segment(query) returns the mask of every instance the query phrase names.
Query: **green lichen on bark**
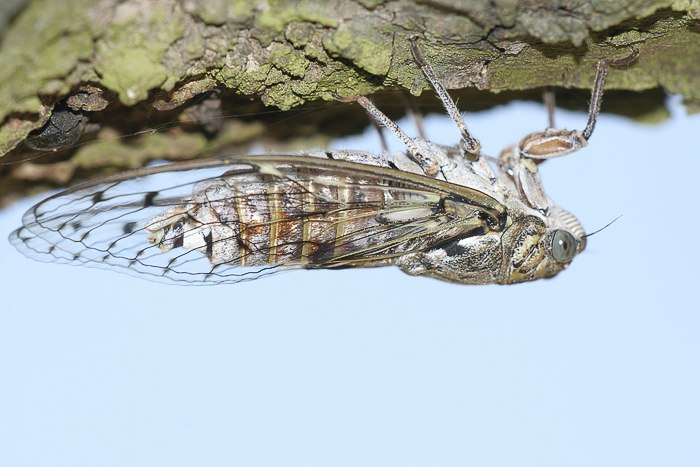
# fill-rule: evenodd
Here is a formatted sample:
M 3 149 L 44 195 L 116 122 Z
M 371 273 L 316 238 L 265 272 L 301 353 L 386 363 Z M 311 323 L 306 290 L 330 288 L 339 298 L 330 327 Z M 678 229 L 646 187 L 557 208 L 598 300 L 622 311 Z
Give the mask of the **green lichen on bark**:
M 115 92 L 124 104 L 131 105 L 146 99 L 150 90 L 157 88 L 170 91 L 179 79 L 175 70 L 166 65 L 166 54 L 170 45 L 183 37 L 185 30 L 185 23 L 182 17 L 167 10 L 165 4 L 157 4 L 148 9 L 146 22 L 141 16 L 145 12 L 141 9 L 119 8 L 114 18 L 102 33 L 102 40 L 96 43 L 94 60 L 96 73 L 100 78 L 100 84 Z
M 87 0 L 30 0 L 4 32 L 0 52 L 0 155 L 10 151 L 32 130 L 44 125 L 54 103 L 75 93 L 87 84 L 114 95 L 123 106 L 152 105 L 155 111 L 170 98 L 171 108 L 202 92 L 217 88 L 260 97 L 265 104 L 285 110 L 317 99 L 332 100 L 335 95 L 364 95 L 385 87 L 404 87 L 416 95 L 428 87 L 409 53 L 409 37 L 418 36 L 421 50 L 449 88 L 474 87 L 495 92 L 551 86 L 589 89 L 597 60 L 624 55 L 631 44 L 640 49 L 640 57 L 633 66 L 610 75 L 608 87 L 638 91 L 659 87 L 683 95 L 689 106 L 700 104 L 700 3 L 695 0 L 640 0 L 619 3 L 608 0 L 552 1 L 361 0 L 356 1 L 212 0 L 105 0 L 98 2 Z

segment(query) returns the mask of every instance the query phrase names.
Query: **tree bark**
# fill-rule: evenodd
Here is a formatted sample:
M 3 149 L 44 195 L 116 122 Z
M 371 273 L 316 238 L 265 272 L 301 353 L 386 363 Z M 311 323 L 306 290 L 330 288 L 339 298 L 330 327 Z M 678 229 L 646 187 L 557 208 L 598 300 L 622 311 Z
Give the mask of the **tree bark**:
M 69 108 L 120 133 L 148 128 L 153 119 L 213 90 L 226 97 L 258 96 L 264 105 L 286 110 L 313 101 L 370 94 L 384 88 L 404 88 L 416 96 L 429 87 L 410 54 L 409 39 L 416 36 L 422 53 L 449 89 L 474 88 L 488 92 L 482 99 L 501 100 L 493 93 L 546 87 L 590 89 L 598 60 L 626 56 L 632 45 L 641 51 L 638 60 L 630 67 L 610 74 L 607 88 L 642 91 L 658 88 L 682 95 L 689 108 L 700 106 L 700 3 L 695 0 L 638 0 L 629 2 L 548 0 L 477 0 L 358 0 L 354 1 L 224 0 L 13 0 L 0 21 L 3 36 L 0 45 L 0 155 L 26 153 L 27 147 L 20 144 L 30 132 L 45 127 L 57 103 L 65 103 Z M 150 119 L 136 119 L 127 127 L 118 123 L 134 116 L 134 108 Z M 152 156 L 132 157 L 123 147 L 119 157 L 133 158 L 135 166 Z M 254 138 L 262 129 L 248 127 L 243 132 Z M 143 144 L 132 150 L 145 151 Z

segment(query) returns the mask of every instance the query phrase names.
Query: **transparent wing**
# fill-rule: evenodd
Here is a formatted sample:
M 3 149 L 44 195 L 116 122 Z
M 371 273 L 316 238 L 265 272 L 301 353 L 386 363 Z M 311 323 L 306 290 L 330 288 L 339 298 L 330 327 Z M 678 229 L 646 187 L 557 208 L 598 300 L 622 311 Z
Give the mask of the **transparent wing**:
M 502 228 L 505 218 L 504 207 L 482 192 L 421 176 L 372 166 L 314 157 L 280 155 L 276 156 L 253 156 L 185 162 L 131 171 L 79 185 L 44 200 L 25 213 L 22 226 L 9 237 L 17 249 L 32 259 L 110 268 L 160 281 L 194 284 L 234 283 L 263 277 L 287 269 L 389 265 L 394 257 L 414 251 L 419 251 L 464 233 Z

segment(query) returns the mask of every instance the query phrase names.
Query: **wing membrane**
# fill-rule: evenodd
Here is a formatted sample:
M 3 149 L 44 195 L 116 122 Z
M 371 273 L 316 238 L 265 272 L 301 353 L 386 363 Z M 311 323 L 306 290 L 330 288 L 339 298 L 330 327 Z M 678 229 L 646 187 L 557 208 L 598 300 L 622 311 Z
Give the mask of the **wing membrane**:
M 232 283 L 256 279 L 288 268 L 331 268 L 390 264 L 394 257 L 418 251 L 469 231 L 502 228 L 506 209 L 483 192 L 422 176 L 368 165 L 305 156 L 275 155 L 203 160 L 145 168 L 82 184 L 46 199 L 29 210 L 23 218 L 23 226 L 11 235 L 11 241 L 23 254 L 35 259 L 110 268 L 158 280 L 188 284 Z

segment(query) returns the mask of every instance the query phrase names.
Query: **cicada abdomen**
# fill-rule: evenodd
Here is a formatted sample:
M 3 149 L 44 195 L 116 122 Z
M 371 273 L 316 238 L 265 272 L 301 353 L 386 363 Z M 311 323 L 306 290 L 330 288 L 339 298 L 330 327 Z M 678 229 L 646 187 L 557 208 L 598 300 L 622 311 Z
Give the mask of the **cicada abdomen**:
M 439 196 L 388 186 L 386 180 L 358 178 L 362 175 L 329 174 L 324 171 L 307 167 L 293 170 L 286 176 L 275 167 L 262 165 L 260 169 L 244 169 L 227 173 L 217 180 L 207 181 L 196 188 L 193 197 L 182 205 L 172 207 L 151 220 L 145 228 L 150 232 L 149 241 L 164 251 L 181 248 L 205 254 L 214 265 L 224 264 L 242 267 L 270 265 L 301 266 L 340 263 L 368 253 L 391 255 L 397 253 L 396 243 L 390 243 L 394 221 L 402 220 L 401 231 L 409 230 L 410 220 L 422 221 L 438 214 Z

